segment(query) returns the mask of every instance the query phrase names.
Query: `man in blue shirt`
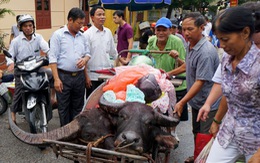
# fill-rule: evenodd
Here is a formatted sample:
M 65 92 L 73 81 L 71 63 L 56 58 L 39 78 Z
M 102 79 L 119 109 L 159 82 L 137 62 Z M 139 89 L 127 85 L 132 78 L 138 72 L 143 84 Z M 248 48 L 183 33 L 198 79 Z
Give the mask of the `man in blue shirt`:
M 77 8 L 72 8 L 69 12 L 67 17 L 68 23 L 62 28 L 55 31 L 50 41 L 50 48 L 49 59 L 51 68 L 53 73 L 54 81 L 54 87 L 55 87 L 58 105 L 58 110 L 60 118 L 60 123 L 62 127 L 72 121 L 74 117 L 80 113 L 82 109 L 84 104 L 85 84 L 85 80 L 86 64 L 90 57 L 89 47 L 86 39 L 80 31 L 80 30 L 84 23 L 85 19 L 85 13 L 81 9 Z

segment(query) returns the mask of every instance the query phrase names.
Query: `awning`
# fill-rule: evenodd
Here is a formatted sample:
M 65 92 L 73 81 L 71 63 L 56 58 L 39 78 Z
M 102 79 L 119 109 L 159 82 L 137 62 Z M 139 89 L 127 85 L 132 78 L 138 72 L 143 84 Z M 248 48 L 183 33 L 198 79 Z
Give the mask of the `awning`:
M 154 8 L 156 9 L 166 7 L 166 6 L 171 4 L 171 0 L 101 0 L 101 3 L 105 6 L 103 7 L 107 9 L 120 10 L 124 10 L 127 6 L 129 11 L 137 11 L 150 10 Z

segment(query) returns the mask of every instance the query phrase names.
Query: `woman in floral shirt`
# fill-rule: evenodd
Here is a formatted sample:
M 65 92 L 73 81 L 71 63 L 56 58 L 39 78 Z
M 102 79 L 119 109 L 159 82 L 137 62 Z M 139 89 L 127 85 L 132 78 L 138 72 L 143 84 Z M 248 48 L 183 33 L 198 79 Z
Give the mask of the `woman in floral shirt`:
M 251 11 L 242 7 L 235 7 L 227 10 L 218 16 L 215 22 L 214 27 L 222 48 L 224 49 L 226 54 L 223 56 L 221 69 L 222 75 L 222 85 L 223 93 L 227 100 L 228 106 L 228 110 L 210 152 L 207 162 L 212 163 L 227 163 L 234 162 L 239 156 L 241 154 L 245 155 L 247 161 L 257 150 L 260 146 L 260 68 L 259 70 L 260 62 L 260 51 L 252 41 L 252 35 L 254 32 L 254 19 Z

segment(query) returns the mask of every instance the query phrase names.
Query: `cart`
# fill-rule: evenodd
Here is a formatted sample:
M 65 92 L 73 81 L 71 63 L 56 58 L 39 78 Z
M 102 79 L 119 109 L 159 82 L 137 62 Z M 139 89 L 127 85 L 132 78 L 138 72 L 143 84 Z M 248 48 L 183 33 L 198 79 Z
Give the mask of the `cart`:
M 133 163 L 154 162 L 158 163 L 159 162 L 169 162 L 170 156 L 170 150 L 161 150 L 157 148 L 152 149 L 152 153 L 150 154 L 146 154 L 142 156 L 113 151 L 99 148 L 93 147 L 91 143 L 86 146 L 67 142 L 50 140 L 47 139 L 43 141 L 51 145 L 53 151 L 56 155 L 57 156 L 61 156 L 68 159 L 80 162 L 94 163 L 95 162 L 100 163 L 98 162 L 107 163 L 118 163 L 116 162 L 126 163 L 130 162 Z M 102 88 L 106 84 L 105 82 L 97 88 L 90 96 L 87 100 L 84 109 L 88 109 L 95 108 L 97 105 L 101 96 L 102 96 L 103 92 Z
M 76 162 L 85 162 L 90 163 L 94 162 L 101 163 L 115 163 L 119 162 L 126 163 L 132 163 L 155 162 L 157 163 L 162 162 L 166 162 L 164 163 L 170 162 L 170 157 L 171 149 L 160 149 L 157 144 L 152 145 L 154 146 L 150 153 L 142 155 L 136 155 L 119 152 L 94 147 L 95 142 L 88 143 L 87 145 L 81 145 L 69 142 L 60 141 L 48 139 L 44 139 L 42 144 L 30 144 L 33 145 L 42 146 L 50 145 L 57 157 L 60 156 L 72 160 Z M 87 100 L 83 109 L 84 110 L 96 108 L 99 102 L 99 100 L 103 93 L 103 88 L 106 83 L 104 82 L 91 94 Z M 12 120 L 9 112 L 9 122 L 11 130 L 17 138 L 25 132 L 20 130 Z M 27 143 L 32 141 L 31 140 L 38 138 L 34 138 L 34 134 L 31 134 L 27 137 L 18 138 L 23 141 L 30 139 Z M 152 51 L 146 51 L 134 50 L 130 52 L 136 52 L 148 53 Z M 164 51 L 159 53 L 165 53 Z M 106 77 L 110 78 L 111 76 Z M 106 79 L 101 79 L 104 80 Z

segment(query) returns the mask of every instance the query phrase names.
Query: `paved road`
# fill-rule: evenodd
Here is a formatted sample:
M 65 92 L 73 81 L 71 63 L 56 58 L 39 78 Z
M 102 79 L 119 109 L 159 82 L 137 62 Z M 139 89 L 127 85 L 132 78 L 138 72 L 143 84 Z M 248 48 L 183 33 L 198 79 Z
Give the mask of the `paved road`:
M 62 157 L 57 158 L 50 147 L 42 151 L 38 147 L 28 145 L 18 140 L 11 132 L 8 128 L 8 114 L 6 113 L 0 116 L 0 163 L 73 163 L 73 161 L 66 159 Z M 188 156 L 192 156 L 193 144 L 193 137 L 191 131 L 191 121 L 181 122 L 177 127 L 177 132 L 180 139 L 180 143 L 178 148 L 172 152 L 171 159 L 173 163 L 183 163 L 184 159 Z M 57 110 L 55 110 L 53 119 L 50 122 L 50 130 L 57 128 L 59 123 L 59 119 L 57 114 Z M 28 130 L 27 125 L 25 121 L 22 116 L 18 116 L 17 119 L 18 126 L 24 129 L 24 130 Z

